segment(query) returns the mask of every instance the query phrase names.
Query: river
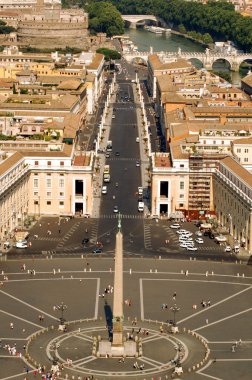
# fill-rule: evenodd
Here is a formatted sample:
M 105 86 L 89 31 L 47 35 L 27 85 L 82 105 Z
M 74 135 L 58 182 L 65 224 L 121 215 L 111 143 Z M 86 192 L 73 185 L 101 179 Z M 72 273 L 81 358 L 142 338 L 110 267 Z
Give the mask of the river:
M 201 52 L 205 50 L 203 46 L 189 39 L 171 33 L 167 34 L 158 34 L 152 33 L 142 28 L 137 29 L 127 29 L 126 32 L 130 39 L 138 48 L 139 51 L 149 51 L 151 46 L 153 49 L 153 51 L 166 51 L 173 52 L 178 51 L 178 47 L 183 51 L 190 51 Z M 238 85 L 240 84 L 240 78 L 246 75 L 249 69 L 245 68 L 241 68 L 239 72 L 230 72 L 233 84 Z M 220 71 L 229 72 L 229 64 L 225 61 L 217 61 L 214 65 L 214 71 Z M 198 69 L 200 66 L 197 62 L 193 62 Z

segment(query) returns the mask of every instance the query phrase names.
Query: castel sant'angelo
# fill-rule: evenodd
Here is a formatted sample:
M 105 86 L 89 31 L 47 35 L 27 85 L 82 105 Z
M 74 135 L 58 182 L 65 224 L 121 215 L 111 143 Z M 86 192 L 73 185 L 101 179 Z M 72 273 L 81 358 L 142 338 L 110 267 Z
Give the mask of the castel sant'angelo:
M 34 47 L 65 47 L 67 46 L 87 49 L 89 44 L 88 31 L 88 14 L 80 9 L 62 9 L 60 0 L 36 0 L 31 7 L 15 9 L 18 13 L 16 26 L 17 30 L 17 41 L 23 45 L 28 45 Z M 19 0 L 19 4 L 23 2 Z

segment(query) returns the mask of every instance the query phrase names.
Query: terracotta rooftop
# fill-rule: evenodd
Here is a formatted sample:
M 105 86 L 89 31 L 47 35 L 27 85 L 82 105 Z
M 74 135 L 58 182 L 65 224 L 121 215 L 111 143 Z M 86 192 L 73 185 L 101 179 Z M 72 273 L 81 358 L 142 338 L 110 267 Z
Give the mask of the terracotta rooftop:
M 225 157 L 221 162 L 221 164 L 225 166 L 231 171 L 235 174 L 234 175 L 244 182 L 248 184 L 248 186 L 252 188 L 252 174 L 236 161 L 235 160 L 234 158 L 230 157 Z
M 252 137 L 247 137 L 249 138 L 243 138 L 237 139 L 233 141 L 233 144 L 237 144 L 242 145 L 240 144 L 248 145 L 252 144 Z
M 90 64 L 86 66 L 87 70 L 97 70 L 99 67 L 101 63 L 104 58 L 104 55 L 99 53 L 96 53 L 93 57 L 92 62 Z
M 248 115 L 252 115 L 252 106 L 251 108 L 239 107 L 218 107 L 210 106 L 208 107 L 192 107 L 192 112 L 196 114 L 200 114 L 198 113 L 205 114 L 220 114 L 218 115 L 224 114 L 228 114 L 230 115 L 235 114 Z
M 176 60 L 176 61 L 166 63 L 161 61 L 157 54 L 153 54 L 149 56 L 148 60 L 154 70 L 160 70 L 167 69 L 165 70 L 174 69 L 184 69 L 193 68 L 192 64 L 188 61 L 184 59 L 181 58 Z
M 155 153 L 154 158 L 155 167 L 169 167 L 173 166 L 171 164 L 170 156 L 167 154 L 156 154 Z
M 57 88 L 57 89 L 68 90 L 77 90 L 79 87 L 81 83 L 81 81 L 76 79 L 69 79 L 71 80 L 66 80 L 61 82 Z
M 23 155 L 21 153 L 17 152 L 15 153 L 0 163 L 0 176 L 1 176 L 7 171 L 10 169 L 17 163 L 22 159 L 23 159 Z
M 245 97 L 245 94 L 241 90 L 237 88 L 232 86 L 233 87 L 223 87 L 211 85 L 210 86 L 206 86 L 207 90 L 208 90 L 212 93 L 216 92 L 219 93 L 243 93 Z
M 90 156 L 88 155 L 77 155 L 79 156 L 75 156 L 73 164 L 75 166 L 89 166 L 90 162 Z
M 250 86 L 252 86 L 252 74 L 250 74 L 241 79 L 241 83 L 242 82 Z

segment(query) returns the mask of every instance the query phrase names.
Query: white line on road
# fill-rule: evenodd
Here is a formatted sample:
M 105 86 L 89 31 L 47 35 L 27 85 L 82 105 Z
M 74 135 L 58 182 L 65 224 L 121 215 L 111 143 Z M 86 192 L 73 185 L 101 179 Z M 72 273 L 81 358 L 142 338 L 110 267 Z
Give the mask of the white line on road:
M 252 289 L 252 288 L 250 285 L 248 288 L 241 290 L 241 291 L 234 294 L 221 300 L 222 301 L 217 302 L 211 306 L 203 309 L 202 310 L 187 317 L 177 322 L 178 324 L 183 322 L 194 317 L 199 315 L 200 314 L 217 306 L 235 297 L 236 297 L 245 292 Z M 212 324 L 208 324 L 209 327 Z M 232 314 L 231 318 L 233 316 Z M 229 318 L 231 317 L 226 317 Z M 193 330 L 196 331 L 198 330 Z
M 0 313 L 2 313 L 10 316 L 16 319 L 18 319 L 24 321 L 24 322 L 35 326 L 39 328 L 40 329 L 42 329 L 42 326 L 34 323 L 23 318 L 17 316 L 13 314 L 7 312 L 3 310 L 0 310 Z
M 31 308 L 39 312 L 40 313 L 42 313 L 47 316 L 53 319 L 58 321 L 58 318 L 55 317 L 45 312 L 40 309 L 39 309 L 16 297 L 6 292 L 1 290 L 0 292 L 5 295 Z
M 141 311 L 140 309 L 141 320 L 144 320 L 144 309 L 143 294 L 143 285 L 141 277 L 139 280 L 140 284 L 140 305 Z
M 213 322 L 211 323 L 209 323 L 203 326 L 193 330 L 194 331 L 198 331 L 205 328 L 222 322 L 235 317 L 251 311 L 252 311 L 252 308 L 248 308 L 250 309 L 247 309 L 235 314 L 233 314 L 229 316 Z

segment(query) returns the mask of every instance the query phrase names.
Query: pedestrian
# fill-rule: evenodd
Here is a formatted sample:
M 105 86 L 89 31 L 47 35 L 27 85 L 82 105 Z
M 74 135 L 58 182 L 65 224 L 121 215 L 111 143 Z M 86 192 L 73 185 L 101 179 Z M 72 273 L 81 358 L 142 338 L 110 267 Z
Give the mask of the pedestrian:
M 206 324 L 210 323 L 209 322 L 207 318 L 206 320 Z
M 10 324 L 10 328 L 13 329 L 14 328 L 14 324 L 11 322 Z
M 173 295 L 173 300 L 176 300 L 176 292 L 174 292 Z

